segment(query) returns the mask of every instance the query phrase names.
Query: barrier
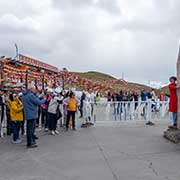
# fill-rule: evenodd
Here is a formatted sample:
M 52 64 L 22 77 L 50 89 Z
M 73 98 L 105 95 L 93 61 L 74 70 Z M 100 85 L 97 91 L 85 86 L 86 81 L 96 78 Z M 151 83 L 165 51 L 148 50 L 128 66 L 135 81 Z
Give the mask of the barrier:
M 147 122 L 152 121 L 167 121 L 170 119 L 170 115 L 168 110 L 169 108 L 169 101 L 157 102 L 150 100 L 146 100 L 148 101 L 142 101 L 134 102 L 136 101 L 118 102 L 109 102 L 92 104 L 94 107 L 94 111 L 92 116 L 94 121 L 94 123 L 115 122 L 120 122 L 139 121 L 143 121 Z

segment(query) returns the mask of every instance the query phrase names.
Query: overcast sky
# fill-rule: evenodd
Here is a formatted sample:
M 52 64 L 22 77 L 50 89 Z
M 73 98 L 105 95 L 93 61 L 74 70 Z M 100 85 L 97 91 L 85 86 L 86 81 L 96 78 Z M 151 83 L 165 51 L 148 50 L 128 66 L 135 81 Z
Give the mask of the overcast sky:
M 44 0 L 40 1 L 34 0 L 0 0 L 0 55 L 14 56 L 15 52 L 14 47 L 14 43 L 18 43 L 20 53 L 36 58 L 61 68 L 66 67 L 71 71 L 86 71 L 95 70 L 111 74 L 117 77 L 121 77 L 123 71 L 127 80 L 146 83 L 150 80 L 165 83 L 170 75 L 175 74 L 178 51 L 180 30 L 180 0 Z

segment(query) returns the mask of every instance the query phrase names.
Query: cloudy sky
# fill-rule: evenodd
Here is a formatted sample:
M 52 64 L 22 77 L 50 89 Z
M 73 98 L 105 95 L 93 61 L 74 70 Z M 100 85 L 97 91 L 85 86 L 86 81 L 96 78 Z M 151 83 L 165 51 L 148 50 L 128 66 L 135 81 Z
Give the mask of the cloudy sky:
M 45 0 L 41 1 L 33 0 L 15 0 L 11 1 L 5 0 L 0 0 L 0 55 L 14 56 L 15 52 L 14 47 L 14 43 L 18 43 L 20 53 L 36 58 L 59 67 L 60 68 L 66 67 L 71 71 L 84 71 L 95 70 L 111 74 L 121 78 L 123 71 L 126 79 L 147 84 L 148 80 L 166 83 L 168 76 L 175 74 L 177 56 L 178 52 L 180 29 L 180 0 Z

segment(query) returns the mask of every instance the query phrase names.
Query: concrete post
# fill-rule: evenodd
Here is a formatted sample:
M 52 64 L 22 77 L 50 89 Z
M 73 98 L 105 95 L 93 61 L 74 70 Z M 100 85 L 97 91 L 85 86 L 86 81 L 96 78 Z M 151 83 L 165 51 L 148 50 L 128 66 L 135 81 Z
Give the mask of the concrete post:
M 177 128 L 175 128 L 169 127 L 168 130 L 167 129 L 164 133 L 164 137 L 169 140 L 175 143 L 179 143 L 180 141 L 180 90 L 178 87 L 177 91 L 178 101 L 178 115 L 177 124 Z M 179 51 L 177 63 L 177 86 L 180 87 L 180 48 Z
M 177 86 L 180 87 L 180 48 L 179 51 L 177 63 Z M 177 126 L 179 130 L 180 128 L 180 89 L 177 89 L 178 103 L 178 115 Z

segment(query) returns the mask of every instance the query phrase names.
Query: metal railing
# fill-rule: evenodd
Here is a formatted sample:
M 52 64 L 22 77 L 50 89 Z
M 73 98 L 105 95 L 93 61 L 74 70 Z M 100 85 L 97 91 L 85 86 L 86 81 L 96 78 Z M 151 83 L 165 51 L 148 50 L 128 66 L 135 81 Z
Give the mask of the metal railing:
M 117 121 L 115 122 L 136 121 L 143 121 L 147 122 L 152 121 L 165 121 L 170 120 L 169 105 L 169 101 L 157 102 L 150 100 L 146 100 L 148 101 L 142 101 L 134 102 L 136 101 L 118 102 L 112 102 L 100 103 L 92 104 L 93 109 L 93 119 L 94 123 L 104 122 Z

